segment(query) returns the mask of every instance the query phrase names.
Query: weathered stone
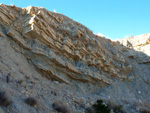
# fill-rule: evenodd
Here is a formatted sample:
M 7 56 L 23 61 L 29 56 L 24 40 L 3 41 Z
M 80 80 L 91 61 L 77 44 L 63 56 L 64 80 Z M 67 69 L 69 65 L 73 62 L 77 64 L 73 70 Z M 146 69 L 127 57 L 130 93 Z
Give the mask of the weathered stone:
M 78 69 L 76 65 L 77 62 L 81 62 L 85 65 L 95 67 L 93 68 L 99 69 L 98 63 L 101 67 L 101 71 L 104 72 L 103 75 L 104 77 L 106 72 L 111 74 L 112 67 L 113 68 L 118 66 L 114 66 L 119 63 L 120 64 L 124 65 L 126 63 L 130 64 L 129 63 L 129 62 L 125 60 L 124 56 L 122 56 L 119 52 L 116 56 L 109 51 L 110 49 L 114 49 L 112 45 L 105 47 L 109 42 L 104 40 L 102 41 L 101 37 L 96 36 L 92 34 L 86 34 L 86 37 L 82 38 L 83 37 L 85 33 L 83 33 L 87 30 L 86 28 L 82 26 L 82 30 L 78 27 L 77 23 L 76 23 L 70 19 L 65 17 L 66 16 L 61 16 L 61 20 L 63 19 L 64 21 L 59 22 L 59 14 L 52 13 L 45 10 L 31 6 L 30 6 L 25 9 L 20 9 L 23 15 L 20 15 L 20 13 L 14 13 L 14 18 L 10 19 L 8 15 L 2 14 L 1 18 L 1 22 L 5 24 L 6 24 L 9 29 L 6 34 L 13 39 L 17 44 L 21 44 L 22 49 L 20 49 L 20 52 L 26 54 L 31 60 L 32 61 L 36 57 L 41 66 L 37 66 L 38 68 L 43 67 L 44 63 L 48 61 L 41 61 L 37 56 L 42 55 L 54 63 L 54 61 L 58 68 L 60 64 L 65 65 L 61 62 L 66 62 L 66 69 L 68 72 L 73 72 L 77 76 L 81 76 L 80 74 L 80 70 L 76 70 Z M 19 22 L 23 24 L 22 31 L 16 29 L 17 26 L 13 27 L 14 26 L 9 26 L 14 20 L 16 16 L 20 16 L 22 18 Z M 117 72 L 118 75 L 122 73 L 126 74 L 127 77 L 127 74 L 132 71 L 130 70 L 129 70 L 124 66 L 120 72 Z M 47 49 L 51 49 L 55 54 L 55 55 L 53 59 L 48 56 L 52 54 L 48 53 Z M 69 27 L 69 25 L 71 22 L 74 27 L 73 31 L 70 25 Z M 56 22 L 53 26 L 49 20 Z M 83 40 L 89 40 L 89 38 L 91 42 L 87 43 Z M 94 76 L 88 75 L 88 73 L 87 72 L 87 76 L 91 76 L 91 81 L 90 79 L 91 82 Z M 0 7 L 7 7 L 5 8 L 10 9 L 11 7 L 8 7 L 4 5 Z M 49 72 L 48 68 L 44 68 L 44 72 L 45 71 Z M 102 56 L 103 57 L 99 61 L 95 61 L 101 57 L 98 56 Z M 26 48 L 30 52 L 24 52 Z M 59 55 L 59 60 L 55 57 L 55 56 Z M 36 45 L 34 44 L 36 39 L 37 40 L 38 40 Z M 114 61 L 113 65 L 112 66 L 110 61 Z M 86 56 L 85 59 L 82 59 L 82 56 Z M 51 65 L 47 64 L 47 67 L 51 67 Z M 44 49 L 41 45 L 40 47 L 41 44 L 45 46 Z M 60 28 L 55 26 L 61 26 L 61 31 Z M 91 70 L 89 70 L 93 73 L 95 72 Z M 12 7 L 12 9 L 12 13 L 14 9 Z M 28 40 L 30 40 L 30 43 L 28 43 Z M 100 54 L 97 54 L 99 50 Z M 61 67 L 57 69 L 61 70 Z M 28 54 L 28 53 L 33 53 L 29 55 Z M 16 21 L 18 26 L 18 21 Z M 61 36 L 62 37 L 57 37 L 57 36 Z M 20 35 L 23 34 L 23 36 Z M 71 35 L 68 34 L 73 34 Z M 92 35 L 93 37 L 90 36 Z M 105 81 L 107 80 L 106 78 Z
M 0 89 L 6 89 L 11 93 L 11 97 L 13 101 L 13 106 L 9 107 L 7 112 L 18 113 L 26 113 L 30 112 L 37 113 L 44 113 L 55 112 L 51 105 L 57 99 L 67 102 L 72 110 L 76 113 L 84 113 L 86 108 L 82 105 L 89 105 L 89 102 L 93 104 L 99 99 L 110 100 L 108 101 L 119 103 L 125 106 L 124 108 L 130 113 L 132 108 L 124 103 L 123 99 L 131 105 L 135 102 L 132 100 L 142 100 L 142 102 L 149 102 L 150 98 L 149 96 L 150 82 L 149 72 L 150 66 L 150 38 L 150 34 L 143 35 L 120 40 L 118 42 L 114 42 L 109 39 L 107 39 L 103 36 L 96 35 L 86 27 L 61 14 L 52 12 L 40 7 L 36 7 L 30 6 L 26 8 L 19 8 L 15 6 L 8 6 L 1 4 L 0 7 Z M 38 100 L 39 103 L 36 109 L 31 109 L 30 106 L 26 106 L 22 99 L 31 96 L 35 96 Z M 9 72 L 11 75 L 9 85 L 5 80 Z M 83 104 L 79 103 L 75 103 L 75 100 L 83 100 Z
M 120 43 L 120 47 L 123 52 L 124 52 L 127 57 L 136 59 L 139 63 L 150 63 L 150 34 L 145 34 L 141 35 L 132 37 L 129 37 L 124 39 L 116 40 Z

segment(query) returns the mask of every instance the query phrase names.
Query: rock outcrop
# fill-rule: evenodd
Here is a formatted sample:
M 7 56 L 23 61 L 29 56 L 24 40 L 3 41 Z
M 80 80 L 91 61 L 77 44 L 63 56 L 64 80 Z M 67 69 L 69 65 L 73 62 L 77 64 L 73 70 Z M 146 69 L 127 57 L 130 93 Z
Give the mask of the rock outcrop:
M 138 63 L 150 63 L 150 32 L 149 34 L 145 34 L 137 36 L 132 37 L 134 36 L 128 38 L 122 39 L 119 40 L 120 45 L 123 45 L 121 46 L 120 47 L 124 53 L 127 57 L 134 58 L 136 59 Z
M 11 45 L 16 51 L 24 55 L 27 59 L 31 61 L 36 68 L 43 74 L 41 75 L 53 80 L 57 80 L 66 83 L 70 83 L 70 79 L 71 79 L 83 82 L 88 82 L 95 83 L 101 81 L 107 84 L 112 84 L 112 78 L 117 77 L 121 79 L 126 79 L 128 73 L 132 72 L 132 67 L 126 58 L 119 51 L 115 49 L 112 42 L 101 37 L 96 36 L 89 30 L 84 26 L 62 15 L 56 13 L 50 12 L 43 8 L 39 8 L 30 6 L 24 9 L 18 8 L 14 6 L 6 7 L 5 5 L 1 5 L 1 11 L 0 9 L 1 17 L 1 24 L 4 28 L 1 31 L 6 33 L 4 37 L 8 37 L 11 38 Z
M 9 111 L 26 113 L 30 111 L 35 112 L 44 112 L 42 113 L 55 112 L 52 108 L 52 102 L 59 99 L 69 104 L 72 112 L 81 113 L 85 112 L 86 107 L 92 105 L 97 99 L 101 98 L 107 101 L 113 101 L 120 104 L 125 104 L 124 109 L 129 111 L 132 110 L 137 113 L 136 109 L 128 109 L 136 102 L 148 102 L 150 97 L 146 97 L 150 94 L 148 90 L 150 87 L 149 65 L 150 61 L 149 53 L 150 49 L 150 35 L 148 34 L 126 39 L 119 40 L 118 42 L 113 42 L 110 40 L 100 36 L 94 35 L 93 32 L 84 26 L 61 14 L 51 12 L 43 8 L 30 6 L 26 8 L 19 8 L 15 6 L 7 6 L 1 3 L 0 8 L 0 80 L 1 90 L 6 90 L 11 93 L 11 96 L 14 101 L 14 108 Z M 31 109 L 20 100 L 25 97 L 32 96 L 37 97 L 42 105 L 35 109 Z M 10 84 L 6 83 L 5 80 L 9 73 L 10 77 Z M 22 110 L 23 106 L 25 109 Z M 141 41 L 141 37 L 143 37 Z

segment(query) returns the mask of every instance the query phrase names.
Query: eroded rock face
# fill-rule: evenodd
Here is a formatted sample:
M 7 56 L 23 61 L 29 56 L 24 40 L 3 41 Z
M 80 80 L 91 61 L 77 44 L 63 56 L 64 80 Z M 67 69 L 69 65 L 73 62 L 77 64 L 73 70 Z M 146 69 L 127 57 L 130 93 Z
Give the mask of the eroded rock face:
M 12 47 L 18 52 L 22 53 L 27 59 L 31 61 L 41 74 L 41 75 L 53 80 L 57 80 L 66 83 L 70 83 L 70 79 L 77 81 L 95 83 L 101 81 L 107 84 L 111 84 L 113 79 L 118 77 L 123 80 L 127 78 L 127 74 L 132 71 L 132 67 L 128 60 L 124 56 L 121 52 L 120 52 L 113 46 L 114 42 L 95 35 L 89 30 L 84 26 L 74 21 L 63 15 L 56 13 L 50 12 L 43 8 L 39 8 L 30 6 L 26 8 L 21 9 L 14 6 L 6 6 L 1 3 L 0 14 L 1 16 L 0 21 L 2 28 L 3 26 L 2 32 L 5 32 L 4 37 L 9 37 L 11 41 L 10 42 Z
M 139 36 L 120 40 L 117 42 L 113 42 L 103 36 L 94 35 L 89 29 L 77 22 L 76 22 L 61 14 L 51 12 L 43 8 L 35 7 L 30 6 L 26 8 L 19 8 L 15 6 L 8 6 L 1 4 L 0 7 L 0 87 L 0 91 L 4 90 L 10 95 L 13 105 L 10 109 L 3 109 L 7 112 L 28 113 L 30 112 L 35 113 L 52 113 L 56 112 L 52 105 L 57 100 L 67 104 L 70 108 L 72 113 L 84 113 L 88 107 L 91 107 L 99 98 L 110 104 L 114 104 L 123 105 L 124 111 L 131 112 L 137 113 L 137 109 L 150 101 L 150 84 L 150 76 L 149 68 L 150 70 L 149 57 L 149 34 Z M 23 100 L 29 96 L 37 98 L 39 103 L 36 107 L 27 106 Z M 10 76 L 10 83 L 5 82 L 9 74 Z

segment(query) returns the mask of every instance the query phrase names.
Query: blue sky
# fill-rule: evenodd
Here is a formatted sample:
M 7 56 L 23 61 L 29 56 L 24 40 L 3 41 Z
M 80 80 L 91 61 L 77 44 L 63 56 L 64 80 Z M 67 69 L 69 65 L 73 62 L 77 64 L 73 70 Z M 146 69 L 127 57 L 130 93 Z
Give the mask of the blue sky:
M 26 7 L 30 5 L 44 7 L 49 10 L 52 11 L 56 10 L 56 12 L 61 13 L 73 19 L 74 20 L 79 22 L 86 26 L 90 29 L 95 33 L 100 33 L 111 39 L 115 40 L 116 39 L 123 38 L 132 34 L 133 36 L 142 34 L 146 33 L 150 33 L 150 0 L 0 0 L 0 3 L 5 3 L 3 4 L 11 5 L 13 4 L 19 7 Z

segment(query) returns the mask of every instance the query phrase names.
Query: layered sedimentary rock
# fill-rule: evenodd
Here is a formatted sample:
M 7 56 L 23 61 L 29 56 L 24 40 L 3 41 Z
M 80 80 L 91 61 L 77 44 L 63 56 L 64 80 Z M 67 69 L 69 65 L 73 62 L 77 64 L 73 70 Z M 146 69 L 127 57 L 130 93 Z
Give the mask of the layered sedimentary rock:
M 30 6 L 26 8 L 19 8 L 15 6 L 7 6 L 1 3 L 0 8 L 0 91 L 5 90 L 14 104 L 9 109 L 4 109 L 0 107 L 0 111 L 15 113 L 30 113 L 28 112 L 37 113 L 52 113 L 56 112 L 52 105 L 57 100 L 62 103 L 67 103 L 71 110 L 71 113 L 85 113 L 87 107 L 91 107 L 98 99 L 102 99 L 107 103 L 113 105 L 123 105 L 124 111 L 129 112 L 139 113 L 139 110 L 148 108 L 150 97 L 149 98 L 150 92 L 150 71 L 149 73 L 150 65 L 149 49 L 150 47 L 150 34 L 142 35 L 119 40 L 114 42 L 102 36 L 98 36 L 84 26 L 61 14 L 57 13 L 51 12 L 43 8 Z M 32 108 L 25 103 L 24 99 L 30 96 L 37 98 L 38 105 Z
M 2 4 L 1 3 L 0 13 L 1 17 L 0 18 L 0 24 L 4 28 L 0 30 L 6 34 L 1 33 L 1 37 L 9 37 L 11 45 L 16 51 L 22 54 L 29 60 L 30 60 L 37 69 L 41 74 L 41 75 L 53 80 L 57 80 L 61 82 L 69 83 L 71 79 L 83 82 L 88 82 L 95 83 L 99 81 L 103 82 L 107 84 L 111 84 L 113 79 L 118 78 L 122 80 L 126 79 L 128 74 L 132 71 L 132 66 L 122 53 L 120 52 L 114 47 L 115 43 L 103 38 L 99 36 L 94 35 L 91 31 L 84 26 L 74 21 L 63 15 L 56 13 L 50 12 L 43 8 L 39 8 L 30 6 L 22 9 L 14 6 L 10 6 L 8 7 Z

